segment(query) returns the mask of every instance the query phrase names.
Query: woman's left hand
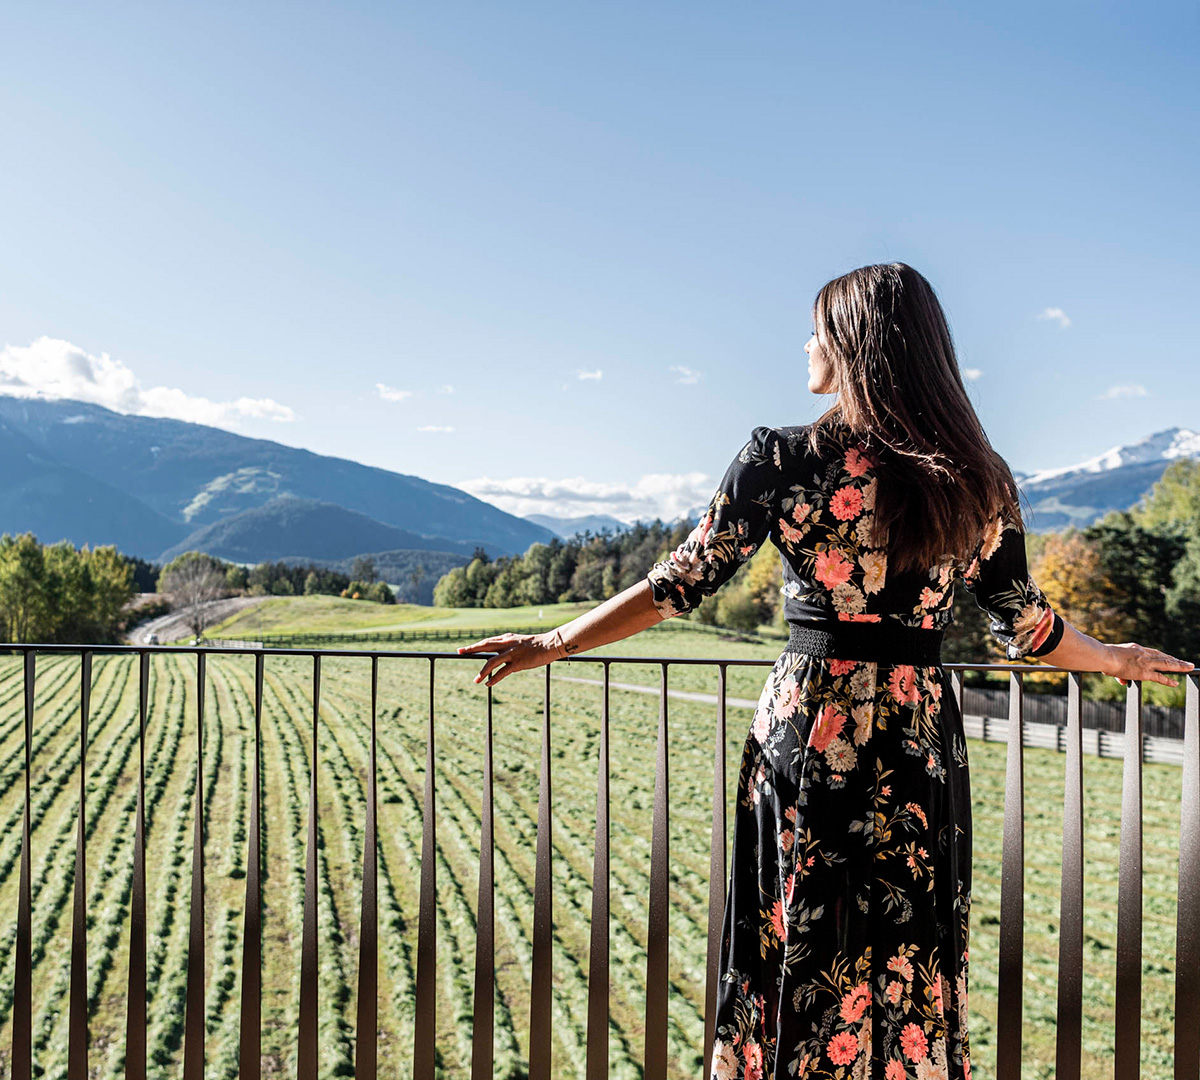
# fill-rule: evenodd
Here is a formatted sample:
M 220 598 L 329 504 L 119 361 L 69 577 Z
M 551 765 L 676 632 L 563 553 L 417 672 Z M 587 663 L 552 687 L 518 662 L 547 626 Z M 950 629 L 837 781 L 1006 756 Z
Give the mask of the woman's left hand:
M 483 652 L 496 652 L 496 656 L 489 658 L 473 681 L 477 683 L 486 679 L 486 686 L 491 687 L 508 675 L 516 671 L 527 670 L 547 665 L 562 656 L 560 650 L 556 649 L 549 634 L 527 635 L 507 633 L 502 635 L 488 638 L 458 648 L 458 654 L 469 654 Z

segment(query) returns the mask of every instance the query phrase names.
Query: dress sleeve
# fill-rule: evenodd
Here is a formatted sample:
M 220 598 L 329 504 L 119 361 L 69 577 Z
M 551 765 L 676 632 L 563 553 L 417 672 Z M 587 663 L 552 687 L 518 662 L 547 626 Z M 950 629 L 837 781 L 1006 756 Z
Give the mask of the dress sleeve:
M 685 540 L 647 574 L 655 605 L 664 619 L 693 610 L 704 597 L 715 593 L 758 548 L 769 535 L 776 490 L 780 482 L 780 436 L 772 428 L 758 427 L 729 466 L 703 517 Z
M 1030 575 L 1027 564 L 1024 535 L 1020 528 L 1006 516 L 998 515 L 989 522 L 973 558 L 964 572 L 964 585 L 973 595 L 980 608 L 990 615 L 990 632 L 1004 645 L 1009 661 L 1041 656 L 1054 650 L 1062 639 L 1064 623 Z

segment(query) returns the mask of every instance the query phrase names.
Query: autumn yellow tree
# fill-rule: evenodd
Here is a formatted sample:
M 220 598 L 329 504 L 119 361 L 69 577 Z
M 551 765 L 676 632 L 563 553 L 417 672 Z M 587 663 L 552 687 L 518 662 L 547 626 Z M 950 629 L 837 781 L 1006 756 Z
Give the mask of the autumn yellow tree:
M 1048 536 L 1032 568 L 1032 575 L 1055 610 L 1083 632 L 1107 641 L 1127 640 L 1131 633 L 1128 617 L 1122 612 L 1119 591 L 1103 573 L 1099 548 L 1074 530 Z

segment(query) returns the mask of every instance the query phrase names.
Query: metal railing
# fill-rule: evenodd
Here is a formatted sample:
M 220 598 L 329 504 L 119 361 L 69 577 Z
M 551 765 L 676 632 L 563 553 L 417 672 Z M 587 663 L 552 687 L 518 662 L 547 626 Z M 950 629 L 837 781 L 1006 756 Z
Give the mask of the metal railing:
M 435 762 L 437 751 L 434 689 L 438 664 L 480 660 L 451 653 L 254 649 L 254 751 L 250 798 L 241 976 L 239 1077 L 260 1078 L 263 939 L 261 760 L 264 672 L 269 656 L 312 658 L 312 732 L 296 1060 L 298 1080 L 318 1077 L 318 830 L 317 745 L 323 657 L 358 657 L 370 660 L 371 715 L 360 921 L 355 1076 L 373 1080 L 377 1071 L 378 912 L 376 720 L 381 660 L 419 661 L 429 665 L 412 1072 L 413 1080 L 434 1080 L 436 1064 L 437 899 Z M 709 1074 L 726 878 L 726 747 L 729 668 L 771 666 L 773 660 L 584 656 L 570 662 L 600 665 L 601 710 L 587 996 L 586 1077 L 591 1080 L 608 1077 L 609 1032 L 610 820 L 609 702 L 612 664 L 658 667 L 659 689 L 646 939 L 644 1076 L 664 1080 L 668 1071 L 669 846 L 669 674 L 672 667 L 706 665 L 717 671 L 705 1000 L 704 1071 Z M 198 760 L 203 761 L 206 664 L 210 654 L 248 654 L 236 648 L 110 647 L 3 645 L 23 658 L 24 796 L 13 996 L 11 1077 L 26 1080 L 32 1076 L 31 747 L 33 743 L 37 654 L 68 653 L 80 657 L 79 730 L 81 760 L 70 960 L 68 1080 L 87 1078 L 86 762 L 93 654 L 126 653 L 138 656 L 138 759 L 127 989 L 125 1077 L 140 1080 L 147 1076 L 146 855 L 146 728 L 151 654 L 193 654 L 196 663 Z M 1065 784 L 1059 929 L 1056 1078 L 1078 1080 L 1082 1063 L 1084 899 L 1081 673 L 1067 673 Z M 1200 1077 L 1200 673 L 1187 675 L 1182 775 L 1175 992 L 1174 1077 L 1180 1080 Z M 996 1076 L 1016 1080 L 1022 1069 L 1024 889 L 1024 737 L 1007 739 L 1002 855 Z M 1139 1076 L 1142 975 L 1142 756 L 1124 754 L 1119 863 L 1114 1076 L 1121 1080 Z M 551 1080 L 553 899 L 552 879 L 551 668 L 545 668 L 534 885 L 528 1057 L 530 1080 Z M 471 1080 L 492 1078 L 496 971 L 492 691 L 486 691 L 471 1061 Z M 184 1080 L 203 1077 L 205 1041 L 204 769 L 196 768 L 183 1049 Z M 960 710 L 966 671 L 1007 673 L 1009 730 L 1025 730 L 1022 666 L 946 664 Z M 1142 741 L 1142 689 L 1132 683 L 1126 697 L 1126 741 Z

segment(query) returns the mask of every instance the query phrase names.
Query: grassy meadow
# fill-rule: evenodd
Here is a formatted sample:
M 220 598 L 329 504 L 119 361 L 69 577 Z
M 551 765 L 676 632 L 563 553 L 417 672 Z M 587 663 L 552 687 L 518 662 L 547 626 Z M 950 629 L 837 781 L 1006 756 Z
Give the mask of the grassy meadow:
M 357 658 L 324 659 L 318 744 L 321 1075 L 352 1075 L 361 870 L 370 710 L 369 661 Z M 137 749 L 137 665 L 132 657 L 96 657 L 87 763 L 90 1075 L 121 1075 Z M 150 1075 L 179 1075 L 181 1060 L 197 724 L 194 657 L 158 654 L 152 661 L 147 745 Z M 265 825 L 263 1051 L 266 1074 L 293 1074 L 312 714 L 310 657 L 271 657 L 267 661 L 262 734 Z M 210 657 L 203 760 L 207 923 L 207 1076 L 236 1077 L 248 793 L 253 743 L 253 657 Z M 380 970 L 378 1047 L 382 1076 L 410 1072 L 415 970 L 428 661 L 382 660 L 379 705 Z M 65 1076 L 71 897 L 79 775 L 77 659 L 38 657 L 33 776 L 34 1058 L 44 1076 Z M 438 844 L 439 1054 L 445 1077 L 468 1075 L 485 693 L 470 682 L 479 662 L 450 660 L 436 668 Z M 524 1075 L 543 675 L 513 675 L 494 692 L 496 836 L 496 1076 Z M 593 684 L 555 680 L 553 690 L 555 1076 L 582 1078 L 600 690 Z M 614 690 L 611 699 L 612 896 L 611 1076 L 640 1077 L 656 701 L 653 695 Z M 672 1077 L 700 1075 L 714 708 L 710 703 L 670 701 L 672 889 L 669 1036 Z M 1025 1076 L 1053 1076 L 1063 757 L 1027 749 Z M 1085 1076 L 1111 1074 L 1120 762 L 1087 758 L 1085 764 L 1087 882 Z M 1144 1076 L 1169 1075 L 1180 770 L 1147 765 L 1145 780 Z M 992 1077 L 1004 745 L 971 742 L 976 849 L 972 953 L 974 1075 Z M 2 657 L 0 671 L 0 900 L 5 912 L 0 991 L 0 1069 L 7 1069 L 19 861 L 23 748 L 20 658 Z M 658 655 L 774 658 L 780 645 L 728 640 L 709 632 L 666 626 L 602 650 L 616 656 Z M 750 711 L 731 706 L 727 748 L 730 798 Z M 715 693 L 715 668 L 682 666 L 671 671 L 672 688 Z M 286 600 L 262 605 L 290 632 L 310 632 L 316 606 L 307 597 L 289 625 Z M 766 669 L 732 669 L 729 695 L 756 699 Z M 658 666 L 614 664 L 613 681 L 657 686 Z M 595 665 L 569 662 L 554 673 L 598 679 Z M 515 625 L 532 625 L 527 612 L 504 614 Z M 397 623 L 401 608 L 375 610 Z

